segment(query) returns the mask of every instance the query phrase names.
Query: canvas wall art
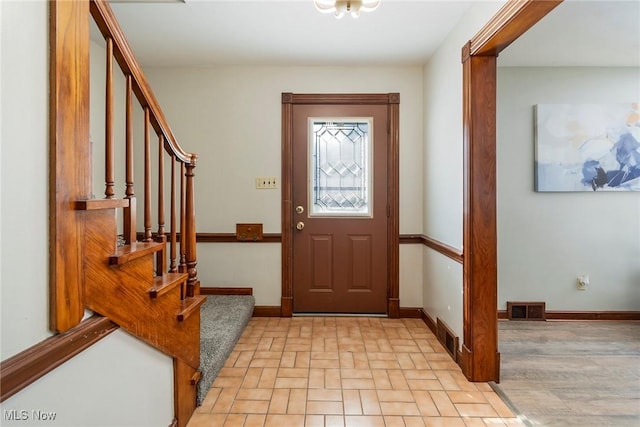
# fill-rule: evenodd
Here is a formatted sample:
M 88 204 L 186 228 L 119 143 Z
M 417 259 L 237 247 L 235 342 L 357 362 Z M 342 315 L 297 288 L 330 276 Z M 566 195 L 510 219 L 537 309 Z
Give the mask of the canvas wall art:
M 540 192 L 609 191 L 640 191 L 640 103 L 624 103 L 620 104 L 539 104 L 535 106 L 535 190 Z

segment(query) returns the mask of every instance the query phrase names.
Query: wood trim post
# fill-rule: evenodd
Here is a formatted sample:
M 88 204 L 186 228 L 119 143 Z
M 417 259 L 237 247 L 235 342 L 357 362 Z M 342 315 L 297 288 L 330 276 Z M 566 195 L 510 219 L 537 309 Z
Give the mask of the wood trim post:
M 462 50 L 463 74 L 464 191 L 463 252 L 463 317 L 464 337 L 461 354 L 461 366 L 464 374 L 471 381 L 499 381 L 500 357 L 497 349 L 497 266 L 496 173 L 496 65 L 498 53 L 506 47 L 558 5 L 563 0 L 512 0 L 504 5 L 497 13 Z
M 282 93 L 282 150 L 281 155 L 282 179 L 282 210 L 281 215 L 282 219 L 281 228 L 282 242 L 281 247 L 282 264 L 281 317 L 291 317 L 293 313 L 293 236 L 292 229 L 293 225 L 292 214 L 292 193 L 293 187 L 292 180 L 293 162 L 292 158 L 293 154 L 293 125 L 292 121 L 293 111 L 293 93 Z
M 464 133 L 464 241 L 463 288 L 464 342 L 462 348 L 463 362 L 468 380 L 489 381 L 498 378 L 499 362 L 497 328 L 497 251 L 496 228 L 496 175 L 495 150 L 496 56 L 469 56 L 463 59 L 463 95 L 465 108 L 463 113 Z
M 74 202 L 88 199 L 91 193 L 89 119 L 89 2 L 52 1 L 49 5 L 50 9 L 49 37 L 50 41 L 50 56 L 49 135 L 50 141 L 49 248 L 50 329 L 59 332 L 66 331 L 79 324 L 84 314 L 82 287 L 83 272 L 82 267 L 85 212 L 74 210 Z
M 387 313 L 389 318 L 400 318 L 399 285 L 399 173 L 399 111 L 400 93 L 390 93 L 388 100 L 388 116 L 387 135 L 388 141 L 387 164 L 388 175 L 387 198 L 387 205 L 388 219 L 387 223 L 388 277 L 388 300 Z

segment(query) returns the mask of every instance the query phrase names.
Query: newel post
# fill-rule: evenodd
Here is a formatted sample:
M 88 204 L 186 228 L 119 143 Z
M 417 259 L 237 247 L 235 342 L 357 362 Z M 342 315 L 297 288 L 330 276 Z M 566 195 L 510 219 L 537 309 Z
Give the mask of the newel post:
M 199 295 L 199 283 L 197 277 L 196 263 L 197 265 L 195 210 L 194 172 L 197 159 L 197 155 L 192 155 L 191 162 L 186 165 L 186 171 L 185 175 L 186 179 L 185 210 L 185 233 L 184 237 L 186 262 L 188 276 L 187 285 L 187 296 Z
M 49 207 L 49 302 L 50 329 L 57 332 L 64 332 L 79 324 L 84 316 L 83 285 L 84 234 L 85 214 L 74 209 L 75 201 L 89 199 L 91 192 L 91 159 L 89 131 L 89 95 L 90 89 L 89 62 L 89 2 L 50 1 L 49 6 L 49 41 L 50 45 L 49 66 L 49 167 L 50 174 Z

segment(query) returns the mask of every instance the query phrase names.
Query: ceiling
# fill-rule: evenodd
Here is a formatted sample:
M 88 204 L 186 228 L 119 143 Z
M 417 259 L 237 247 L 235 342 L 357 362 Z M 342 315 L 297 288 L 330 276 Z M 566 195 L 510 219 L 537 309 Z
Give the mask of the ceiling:
M 382 0 L 379 8 L 356 19 L 346 16 L 340 20 L 317 11 L 310 0 L 189 0 L 185 2 L 161 0 L 120 0 L 112 2 L 112 7 L 139 61 L 146 66 L 266 65 L 310 65 L 319 66 L 354 65 L 408 65 L 425 63 L 474 2 L 487 0 Z M 505 66 L 528 65 L 583 65 L 640 66 L 640 0 L 567 0 L 501 54 L 499 64 Z
M 423 64 L 465 13 L 473 1 L 421 1 L 383 0 L 376 11 L 362 14 L 358 20 L 347 16 L 339 20 L 330 14 L 322 14 L 315 9 L 312 0 L 264 1 L 213 0 L 203 1 L 189 0 L 185 3 L 113 3 L 112 7 L 141 64 L 154 66 L 181 65 L 248 64 L 291 65 L 356 65 Z

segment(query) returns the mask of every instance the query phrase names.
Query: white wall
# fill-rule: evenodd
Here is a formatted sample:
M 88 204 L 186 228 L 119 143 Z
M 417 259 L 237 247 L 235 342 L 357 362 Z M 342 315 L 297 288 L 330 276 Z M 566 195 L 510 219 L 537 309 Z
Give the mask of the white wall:
M 461 49 L 494 14 L 505 1 L 482 1 L 473 6 L 457 25 L 425 66 L 423 71 L 424 91 L 424 189 L 423 197 L 424 209 L 423 223 L 424 234 L 455 248 L 462 249 L 463 179 L 462 87 Z M 462 266 L 428 248 L 424 248 L 424 267 L 423 280 L 424 286 L 423 303 L 425 310 L 433 320 L 440 318 L 461 338 L 463 330 L 462 293 Z
M 5 359 L 51 336 L 48 326 L 48 50 L 48 4 L 43 1 L 15 2 L 0 1 L 0 126 L 1 130 L 0 151 L 0 204 L 1 208 L 0 247 L 1 360 Z M 121 331 L 117 331 L 3 403 L 1 409 L 40 410 L 57 412 L 57 421 L 49 425 L 74 426 L 149 426 L 168 425 L 173 417 L 172 362 L 170 358 L 159 353 Z M 35 423 L 22 421 L 15 425 L 29 426 Z M 10 425 L 2 413 L 2 425 Z
M 400 233 L 422 233 L 422 93 L 421 66 L 391 67 L 310 67 L 222 66 L 209 68 L 150 68 L 145 71 L 179 142 L 188 151 L 196 152 L 199 156 L 196 172 L 196 212 L 198 232 L 235 232 L 235 224 L 242 222 L 264 223 L 264 233 L 279 233 L 281 225 L 281 195 L 279 190 L 255 190 L 254 178 L 258 176 L 281 176 L 281 92 L 307 93 L 356 92 L 379 93 L 400 92 Z M 198 272 L 203 286 L 253 286 L 257 305 L 279 305 L 281 293 L 281 246 L 277 244 L 205 244 L 198 244 Z M 402 273 L 400 287 L 402 306 L 420 306 L 422 297 L 421 281 L 415 281 L 417 275 Z M 410 255 L 416 249 L 403 249 L 401 265 L 418 272 L 422 269 L 420 257 Z
M 173 376 L 169 358 L 169 369 L 161 369 L 167 366 L 167 357 L 121 330 L 118 330 L 42 378 L 21 392 L 2 403 L 2 426 L 39 426 L 46 425 L 66 427 L 114 427 L 118 426 L 153 427 L 169 425 L 173 418 L 173 403 L 172 398 Z M 7 419 L 6 411 L 24 411 L 29 420 L 13 421 Z M 37 420 L 33 411 L 55 412 L 55 419 L 46 422 Z
M 47 6 L 42 2 L 2 2 L 1 31 L 1 122 L 1 187 L 0 196 L 2 200 L 1 237 L 0 300 L 2 324 L 0 357 L 4 359 L 47 337 L 48 309 L 48 184 L 48 59 L 47 55 L 48 31 Z
M 640 68 L 593 68 L 499 67 L 498 72 L 497 145 L 498 205 L 498 307 L 505 310 L 507 301 L 545 301 L 548 310 L 578 311 L 601 310 L 640 310 L 640 195 L 636 193 L 592 193 L 537 193 L 533 191 L 534 161 L 534 105 L 544 103 L 607 103 L 640 101 Z M 589 273 L 591 284 L 586 291 L 576 290 L 576 276 Z

